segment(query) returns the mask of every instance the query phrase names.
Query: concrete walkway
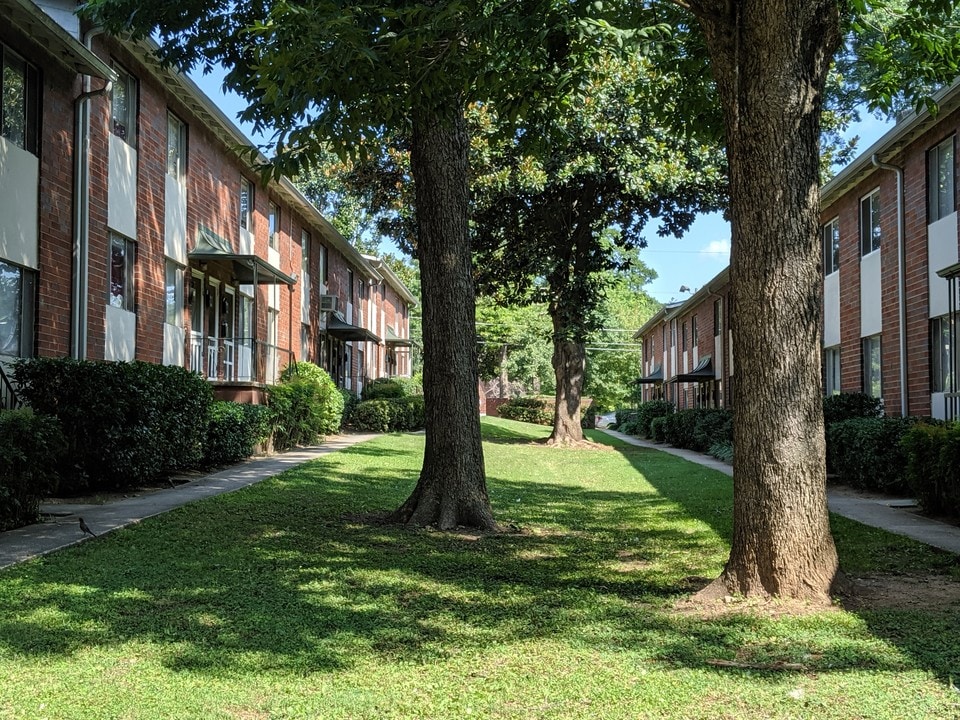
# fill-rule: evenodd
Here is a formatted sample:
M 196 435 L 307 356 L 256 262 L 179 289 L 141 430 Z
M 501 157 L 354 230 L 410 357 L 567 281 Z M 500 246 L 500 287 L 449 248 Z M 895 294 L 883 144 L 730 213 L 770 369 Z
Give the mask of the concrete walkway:
M 885 497 L 872 497 L 828 487 L 828 503 L 830 511 L 867 525 L 883 529 L 953 553 L 960 554 L 960 527 L 919 516 L 904 508 L 915 507 L 915 501 Z M 661 451 L 733 476 L 733 469 L 730 465 L 705 454 L 658 444 L 608 429 L 601 429 L 605 433 L 632 445 Z
M 352 434 L 327 438 L 322 445 L 301 448 L 273 456 L 253 459 L 175 487 L 148 493 L 105 504 L 58 504 L 42 505 L 41 509 L 50 519 L 44 522 L 18 529 L 0 533 L 0 569 L 90 539 L 81 532 L 78 517 L 83 517 L 88 527 L 99 535 L 140 521 L 144 519 L 201 499 L 233 491 L 256 483 L 321 456 L 375 438 L 376 434 Z

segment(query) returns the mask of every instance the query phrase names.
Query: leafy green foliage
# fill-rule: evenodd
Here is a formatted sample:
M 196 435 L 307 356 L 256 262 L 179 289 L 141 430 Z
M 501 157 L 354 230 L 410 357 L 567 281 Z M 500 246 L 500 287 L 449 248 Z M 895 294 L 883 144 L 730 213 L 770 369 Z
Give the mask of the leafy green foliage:
M 217 401 L 211 406 L 210 419 L 204 450 L 203 464 L 208 467 L 237 463 L 253 455 L 257 446 L 269 439 L 272 427 L 272 412 L 267 406 L 221 401 Z
M 56 358 L 39 358 L 17 362 L 13 372 L 23 397 L 37 413 L 57 417 L 65 434 L 67 445 L 65 459 L 60 468 L 60 491 L 72 494 L 87 489 L 132 487 L 168 473 L 196 466 L 202 458 L 212 396 L 209 384 L 197 374 L 183 368 L 142 362 L 108 363 Z
M 911 428 L 901 438 L 901 446 L 906 458 L 905 475 L 910 488 L 924 509 L 932 513 L 960 517 L 960 425 L 953 423 L 948 425 L 920 423 Z
M 553 425 L 553 414 L 547 411 L 545 400 L 531 397 L 525 398 L 513 398 L 498 407 L 498 412 L 501 417 L 514 420 L 543 425 Z
M 829 426 L 826 434 L 828 467 L 840 476 L 842 481 L 858 489 L 896 493 L 907 492 L 906 472 L 907 460 L 900 442 L 903 437 L 918 420 L 917 418 L 855 418 L 836 422 Z
M 844 420 L 858 418 L 876 418 L 884 415 L 881 400 L 861 392 L 854 393 L 840 393 L 825 397 L 823 402 L 825 427 Z
M 394 396 L 360 401 L 351 411 L 350 422 L 355 429 L 366 432 L 391 432 L 410 431 L 422 429 L 425 423 L 424 402 L 422 396 L 409 395 L 400 397 Z
M 281 375 L 279 384 L 267 387 L 269 406 L 273 413 L 275 449 L 282 450 L 298 445 L 312 444 L 321 436 L 336 433 L 341 425 L 344 409 L 344 398 L 326 371 L 312 363 L 300 361 L 288 365 Z
M 54 417 L 36 414 L 30 409 L 0 411 L 0 532 L 39 521 L 39 501 L 55 490 L 57 483 L 57 468 L 67 445 L 58 422 Z
M 659 417 L 665 417 L 674 413 L 675 409 L 673 403 L 663 400 L 653 400 L 639 405 L 636 411 L 636 434 L 640 436 L 649 438 L 654 436 L 652 428 L 652 424 L 655 419 Z
M 363 390 L 363 400 L 386 399 L 420 396 L 424 395 L 421 381 L 413 378 L 399 377 L 391 377 L 389 378 L 378 378 L 365 384 Z

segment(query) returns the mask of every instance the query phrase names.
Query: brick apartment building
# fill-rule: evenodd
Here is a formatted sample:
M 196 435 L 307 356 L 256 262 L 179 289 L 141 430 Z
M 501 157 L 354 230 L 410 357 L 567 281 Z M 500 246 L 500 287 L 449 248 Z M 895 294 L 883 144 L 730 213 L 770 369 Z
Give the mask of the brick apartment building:
M 862 391 L 882 399 L 887 414 L 956 418 L 958 414 L 958 327 L 960 266 L 956 186 L 956 140 L 960 122 L 960 81 L 938 95 L 939 113 L 906 113 L 895 126 L 822 188 L 824 393 Z M 730 314 L 728 271 L 723 271 L 686 301 L 666 306 L 634 335 L 644 343 L 641 376 L 644 400 L 663 396 L 681 407 L 731 405 L 734 361 L 729 332 Z
M 262 389 L 293 359 L 307 359 L 324 366 L 341 386 L 359 393 L 365 380 L 386 375 L 409 375 L 409 312 L 415 298 L 385 263 L 356 251 L 286 178 L 263 185 L 244 152 L 250 142 L 190 79 L 153 61 L 150 42 L 132 43 L 82 28 L 71 0 L 0 0 L 0 45 L 2 116 L 0 131 L 0 361 L 38 355 L 121 361 L 134 359 L 185 366 L 208 377 L 221 397 L 259 401 Z

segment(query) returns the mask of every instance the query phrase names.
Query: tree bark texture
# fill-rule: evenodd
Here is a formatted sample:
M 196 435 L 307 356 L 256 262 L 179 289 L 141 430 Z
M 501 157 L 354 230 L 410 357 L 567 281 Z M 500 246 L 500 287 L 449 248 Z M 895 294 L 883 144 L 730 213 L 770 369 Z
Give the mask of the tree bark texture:
M 837 572 L 837 555 L 829 528 L 826 494 L 821 368 L 822 298 L 819 234 L 819 134 L 824 81 L 840 34 L 837 3 L 823 0 L 747 0 L 740 2 L 701 2 L 694 7 L 703 26 L 725 118 L 730 180 L 732 233 L 731 268 L 733 309 L 731 319 L 736 360 L 734 388 L 734 535 L 730 558 L 721 577 L 709 590 L 738 594 L 826 600 Z
M 441 110 L 419 108 L 413 114 L 411 170 L 414 179 L 417 225 L 417 254 L 420 262 L 423 318 L 424 386 L 426 441 L 423 465 L 419 480 L 410 498 L 391 516 L 393 521 L 445 529 L 461 526 L 492 530 L 496 528 L 487 492 L 479 421 L 478 380 L 475 327 L 475 301 L 468 222 L 468 134 L 462 106 L 453 100 Z
M 585 349 L 583 343 L 565 339 L 565 329 L 558 326 L 561 321 L 555 314 L 553 318 L 554 332 L 552 363 L 555 373 L 556 387 L 553 431 L 548 440 L 548 444 L 567 445 L 583 442 L 584 438 L 581 422 L 581 402 L 585 365 Z

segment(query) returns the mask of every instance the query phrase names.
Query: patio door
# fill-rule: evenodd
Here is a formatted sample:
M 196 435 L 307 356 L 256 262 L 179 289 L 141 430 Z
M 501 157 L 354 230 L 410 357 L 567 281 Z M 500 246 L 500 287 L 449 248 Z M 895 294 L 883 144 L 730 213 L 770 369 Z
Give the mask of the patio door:
M 222 337 L 223 357 L 223 367 L 224 379 L 228 381 L 236 381 L 236 375 L 235 320 L 236 292 L 234 287 L 225 286 L 220 308 L 221 312 L 220 332 Z
M 267 384 L 272 384 L 276 382 L 277 376 L 277 369 L 278 317 L 279 313 L 277 309 L 268 308 L 267 313 L 267 324 L 266 371 L 265 376 Z
M 253 380 L 252 371 L 253 327 L 252 323 L 253 309 L 253 298 L 241 293 L 239 296 L 237 332 L 234 342 L 236 347 L 237 381 L 249 382 Z
M 193 372 L 203 373 L 203 360 L 204 354 L 203 347 L 204 293 L 203 275 L 193 274 L 190 280 L 190 285 L 188 293 L 191 325 L 190 330 L 190 358 L 189 369 Z

